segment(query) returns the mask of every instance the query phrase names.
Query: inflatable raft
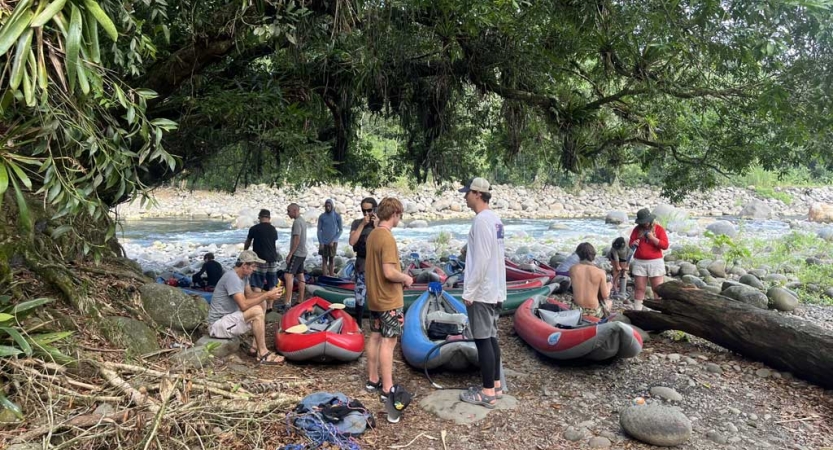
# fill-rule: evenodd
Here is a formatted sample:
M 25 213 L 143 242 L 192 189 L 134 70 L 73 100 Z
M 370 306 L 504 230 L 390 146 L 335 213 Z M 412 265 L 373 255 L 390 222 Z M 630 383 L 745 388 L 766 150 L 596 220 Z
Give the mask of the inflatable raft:
M 288 310 L 282 317 L 280 330 L 276 335 L 276 349 L 289 360 L 298 361 L 318 361 L 322 362 L 335 361 L 345 362 L 357 360 L 363 352 L 364 344 L 364 337 L 355 320 L 345 310 L 334 310 L 312 323 L 306 322 L 319 316 L 329 309 L 331 303 L 319 297 L 313 297 Z M 307 324 L 308 330 L 302 334 L 292 334 L 284 331 L 299 324 Z
M 346 278 L 326 276 L 323 275 L 316 278 L 314 284 L 325 286 L 329 286 L 336 287 L 342 289 L 351 290 L 355 289 L 355 285 L 354 281 L 350 278 Z
M 552 301 L 531 299 L 524 302 L 517 310 L 514 317 L 514 327 L 517 334 L 533 348 L 548 357 L 559 360 L 581 360 L 599 361 L 615 358 L 630 358 L 640 354 L 643 343 L 641 337 L 631 326 L 622 322 L 601 321 L 595 317 L 582 316 L 580 310 L 570 310 L 566 304 Z M 546 309 L 540 308 L 547 303 L 551 306 Z
M 437 284 L 419 296 L 413 303 L 406 314 L 402 338 L 402 350 L 406 361 L 412 366 L 419 369 L 464 370 L 478 366 L 477 349 L 474 342 L 466 342 L 462 339 L 471 339 L 465 307 L 462 302 L 446 292 Z M 448 343 L 437 348 L 439 344 Z

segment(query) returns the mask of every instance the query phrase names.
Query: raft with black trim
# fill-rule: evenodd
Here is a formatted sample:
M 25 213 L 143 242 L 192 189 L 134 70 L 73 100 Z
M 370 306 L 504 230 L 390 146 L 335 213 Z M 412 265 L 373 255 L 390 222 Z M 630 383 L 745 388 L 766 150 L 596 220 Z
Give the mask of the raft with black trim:
M 402 350 L 406 361 L 412 366 L 419 369 L 464 370 L 478 366 L 477 349 L 474 342 L 466 342 L 462 339 L 471 339 L 465 305 L 453 296 L 443 291 L 440 283 L 431 283 L 437 285 L 430 287 L 415 300 L 406 313 L 402 337 Z M 439 344 L 448 343 L 435 349 Z M 432 336 L 428 336 L 431 329 Z
M 643 344 L 641 336 L 629 325 L 623 322 L 602 320 L 589 316 L 582 316 L 580 310 L 570 310 L 566 304 L 551 300 L 537 300 L 531 299 L 524 302 L 517 310 L 514 317 L 514 328 L 517 334 L 534 349 L 544 355 L 557 360 L 582 360 L 599 361 L 615 358 L 633 358 L 641 352 Z M 550 303 L 557 312 L 539 308 L 546 303 Z
M 326 286 L 336 287 L 342 289 L 351 290 L 355 289 L 355 282 L 351 278 L 335 277 L 327 276 L 323 275 L 315 278 L 314 284 Z
M 276 335 L 276 349 L 289 360 L 298 361 L 317 361 L 321 362 L 338 361 L 342 362 L 353 361 L 360 357 L 364 348 L 364 337 L 355 320 L 345 310 L 333 310 L 328 314 L 313 323 L 307 323 L 308 331 L 301 334 L 293 334 L 283 331 L 303 323 L 323 313 L 329 309 L 331 303 L 319 297 L 313 297 L 286 311 L 282 318 L 280 330 Z

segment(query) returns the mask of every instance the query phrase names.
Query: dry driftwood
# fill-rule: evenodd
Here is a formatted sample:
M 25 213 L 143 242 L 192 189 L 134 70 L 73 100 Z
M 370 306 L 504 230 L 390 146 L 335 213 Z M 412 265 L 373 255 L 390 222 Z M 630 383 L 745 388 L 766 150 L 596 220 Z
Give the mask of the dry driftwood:
M 658 311 L 626 311 L 625 315 L 638 327 L 649 331 L 680 330 L 705 339 L 750 358 L 763 362 L 776 369 L 791 372 L 795 375 L 826 388 L 833 388 L 833 333 L 802 319 L 758 308 L 676 282 L 669 282 L 658 287 L 657 292 L 662 297 L 661 301 L 644 300 L 645 305 Z

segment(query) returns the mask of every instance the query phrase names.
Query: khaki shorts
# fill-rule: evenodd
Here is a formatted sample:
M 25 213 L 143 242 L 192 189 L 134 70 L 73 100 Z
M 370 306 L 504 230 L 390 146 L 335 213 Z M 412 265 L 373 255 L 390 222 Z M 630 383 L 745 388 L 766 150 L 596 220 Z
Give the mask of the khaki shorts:
M 237 312 L 223 316 L 212 324 L 209 326 L 209 335 L 213 338 L 228 339 L 245 334 L 246 333 L 251 330 L 250 324 L 246 322 L 242 311 L 237 311 Z
M 633 259 L 631 265 L 631 271 L 633 276 L 658 277 L 665 276 L 666 272 L 664 260 L 660 259 L 647 260 Z

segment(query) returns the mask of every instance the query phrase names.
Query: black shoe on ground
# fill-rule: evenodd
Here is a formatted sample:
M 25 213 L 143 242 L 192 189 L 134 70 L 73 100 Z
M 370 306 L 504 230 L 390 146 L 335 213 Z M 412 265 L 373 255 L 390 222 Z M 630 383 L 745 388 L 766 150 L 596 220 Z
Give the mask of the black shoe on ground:
M 370 393 L 374 393 L 382 390 L 382 385 L 381 380 L 378 381 L 374 383 L 367 379 L 365 387 L 365 390 Z

